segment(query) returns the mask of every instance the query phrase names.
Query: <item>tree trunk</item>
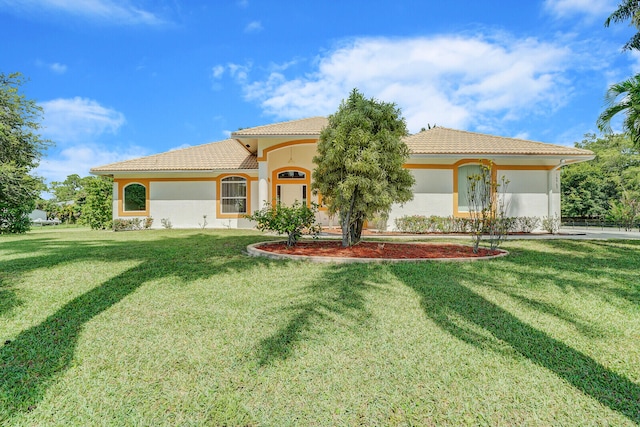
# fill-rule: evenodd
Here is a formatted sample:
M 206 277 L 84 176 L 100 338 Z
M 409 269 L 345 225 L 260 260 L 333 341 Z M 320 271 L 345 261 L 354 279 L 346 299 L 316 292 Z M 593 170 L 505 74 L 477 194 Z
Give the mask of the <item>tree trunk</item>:
M 359 218 L 355 221 L 354 221 L 350 229 L 351 235 L 351 245 L 354 245 L 360 242 L 364 221 L 362 218 Z
M 352 225 L 353 208 L 355 204 L 356 198 L 356 193 L 354 190 L 351 200 L 349 209 L 344 215 L 341 211 L 342 245 L 344 247 L 348 247 L 354 244 L 353 240 Z
M 344 214 L 341 213 L 341 218 L 342 240 L 342 247 L 348 247 L 349 245 L 350 229 L 349 225 L 350 217 L 351 212 L 349 211 Z

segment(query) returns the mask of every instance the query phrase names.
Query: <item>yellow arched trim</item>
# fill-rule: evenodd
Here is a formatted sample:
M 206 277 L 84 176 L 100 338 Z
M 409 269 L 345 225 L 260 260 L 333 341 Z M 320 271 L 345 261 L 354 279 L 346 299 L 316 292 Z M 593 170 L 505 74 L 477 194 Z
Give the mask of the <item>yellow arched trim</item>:
M 311 188 L 311 172 L 304 168 L 293 166 L 285 166 L 272 171 L 272 176 L 271 180 L 272 186 L 272 204 L 276 204 L 276 189 L 277 185 L 282 184 L 298 184 L 307 185 L 307 206 L 311 206 L 310 194 Z M 284 179 L 278 178 L 278 174 L 287 171 L 296 171 L 301 172 L 305 174 L 305 179 Z
M 272 151 L 291 146 L 295 145 L 310 144 L 317 144 L 317 140 L 313 139 L 305 139 L 302 140 L 289 141 L 277 144 L 273 146 L 268 147 L 262 150 L 262 156 L 258 157 L 256 161 L 267 161 L 267 155 Z
M 118 207 L 118 216 L 149 216 L 150 200 L 150 179 L 114 179 L 114 182 L 117 183 L 117 191 L 118 199 L 117 203 Z M 124 191 L 125 187 L 132 184 L 138 184 L 145 187 L 145 211 L 124 211 Z
M 230 218 L 241 218 L 248 214 L 251 214 L 251 182 L 257 180 L 257 177 L 252 177 L 246 174 L 237 173 L 220 174 L 216 179 L 216 217 L 225 219 Z M 221 183 L 224 178 L 233 177 L 233 176 L 242 178 L 246 179 L 247 184 L 246 195 L 246 213 L 222 213 L 220 199 L 221 201 Z
M 453 217 L 469 217 L 469 212 L 460 212 L 458 209 L 458 200 L 459 196 L 458 189 L 458 170 L 461 166 L 482 164 L 488 167 L 491 162 L 485 159 L 478 159 L 469 158 L 459 160 L 452 164 L 406 164 L 402 167 L 409 169 L 434 169 L 441 170 L 443 169 L 452 171 L 453 185 Z M 535 165 L 502 165 L 493 163 L 492 168 L 492 182 L 497 184 L 497 177 L 498 171 L 507 170 L 523 170 L 538 171 L 542 170 L 547 171 L 551 170 L 557 166 Z

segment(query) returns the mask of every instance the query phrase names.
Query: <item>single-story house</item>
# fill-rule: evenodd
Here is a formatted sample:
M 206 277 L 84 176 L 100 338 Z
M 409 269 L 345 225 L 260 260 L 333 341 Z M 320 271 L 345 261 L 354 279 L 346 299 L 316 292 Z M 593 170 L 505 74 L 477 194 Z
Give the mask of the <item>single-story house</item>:
M 91 174 L 113 176 L 113 218 L 153 217 L 153 227 L 161 227 L 161 219 L 177 228 L 197 227 L 205 222 L 211 227 L 250 228 L 254 225 L 243 216 L 262 207 L 266 201 L 278 201 L 289 204 L 297 200 L 305 203 L 318 202 L 319 195 L 313 195 L 310 190 L 314 155 L 321 130 L 329 123 L 325 117 L 315 117 L 238 130 L 225 140 L 91 168 Z M 395 219 L 405 215 L 468 216 L 466 197 L 467 174 L 477 168 L 480 160 L 492 161 L 499 177 L 505 177 L 509 182 L 505 195 L 508 202 L 508 216 L 560 216 L 560 168 L 565 165 L 594 159 L 593 152 L 582 149 L 457 130 L 441 127 L 436 127 L 405 137 L 411 155 L 405 166 L 415 177 L 414 200 L 392 208 L 388 225 L 393 228 Z M 322 209 L 318 219 L 326 225 L 332 221 Z

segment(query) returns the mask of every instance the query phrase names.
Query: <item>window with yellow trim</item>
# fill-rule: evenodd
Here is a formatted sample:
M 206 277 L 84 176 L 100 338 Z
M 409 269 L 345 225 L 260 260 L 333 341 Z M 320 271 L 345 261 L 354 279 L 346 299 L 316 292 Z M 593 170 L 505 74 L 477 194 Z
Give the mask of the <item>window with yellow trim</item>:
M 236 176 L 232 176 L 221 179 L 221 196 L 220 200 L 221 206 L 221 213 L 227 213 L 231 214 L 238 213 L 247 213 L 247 180 L 244 178 Z
M 145 186 L 141 184 L 135 183 L 125 185 L 123 193 L 123 206 L 125 212 L 141 212 L 146 211 L 146 196 L 147 190 Z
M 469 194 L 470 177 L 479 175 L 482 173 L 481 166 L 477 164 L 471 164 L 458 167 L 458 212 L 470 212 Z

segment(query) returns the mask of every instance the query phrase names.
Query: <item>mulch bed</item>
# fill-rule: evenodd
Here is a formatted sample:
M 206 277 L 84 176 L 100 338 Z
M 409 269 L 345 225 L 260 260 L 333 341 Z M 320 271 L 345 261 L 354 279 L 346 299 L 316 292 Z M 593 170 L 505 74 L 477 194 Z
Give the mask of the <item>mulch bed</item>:
M 407 243 L 375 242 L 363 241 L 351 247 L 343 248 L 340 241 L 303 241 L 288 249 L 285 243 L 279 242 L 260 244 L 259 249 L 264 251 L 281 254 L 309 256 L 334 257 L 388 259 L 430 259 L 477 258 L 497 255 L 503 253 L 502 251 L 492 251 L 481 247 L 476 255 L 471 246 L 445 243 Z

